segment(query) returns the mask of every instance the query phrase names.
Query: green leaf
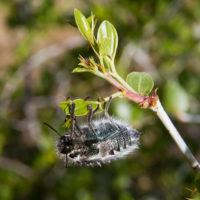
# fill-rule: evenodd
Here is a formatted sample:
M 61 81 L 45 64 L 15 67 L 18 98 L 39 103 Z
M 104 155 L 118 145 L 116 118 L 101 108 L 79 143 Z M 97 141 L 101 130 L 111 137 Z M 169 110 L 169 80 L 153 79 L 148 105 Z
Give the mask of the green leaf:
M 164 95 L 163 102 L 165 106 L 168 111 L 177 114 L 182 112 L 186 112 L 188 110 L 189 106 L 189 101 L 188 97 L 186 93 L 179 83 L 171 80 L 169 81 L 168 81 L 164 89 Z
M 90 26 L 92 26 L 92 21 L 93 19 L 92 14 L 91 16 L 87 18 L 87 20 Z
M 103 58 L 104 66 L 108 69 L 110 70 L 111 68 L 111 62 L 109 57 L 108 56 L 104 56 Z
M 86 18 L 78 9 L 74 9 L 74 12 L 75 20 L 79 30 L 85 39 L 92 43 L 93 43 L 93 36 L 90 24 Z
M 133 72 L 129 74 L 128 75 L 126 79 L 126 81 L 138 94 L 143 95 L 148 95 L 152 90 L 154 86 L 154 83 L 150 75 L 145 72 Z
M 117 32 L 115 28 L 111 23 L 107 21 L 103 21 L 100 26 L 98 30 L 97 37 L 97 41 L 99 48 L 99 54 L 105 56 L 107 56 L 106 55 L 111 57 L 111 59 L 114 59 L 116 52 L 118 44 L 118 37 Z
M 78 67 L 76 68 L 71 72 L 73 73 L 77 73 L 86 72 L 90 72 L 93 71 L 85 68 L 79 67 Z
M 92 12 L 91 15 L 91 16 L 87 18 L 87 20 L 90 25 L 92 32 L 93 36 L 94 35 L 94 31 L 97 21 L 97 20 L 93 14 Z
M 87 114 L 88 112 L 88 105 L 91 104 L 93 108 L 93 110 L 97 108 L 98 105 L 100 105 L 100 108 L 102 108 L 102 105 L 99 104 L 102 104 L 103 102 L 101 103 L 97 101 L 88 101 L 81 99 L 75 99 L 77 100 L 69 101 L 62 102 L 61 101 L 60 106 L 65 113 L 66 115 L 70 115 L 70 110 L 72 103 L 73 102 L 74 102 L 76 106 L 75 109 L 75 116 L 82 116 Z

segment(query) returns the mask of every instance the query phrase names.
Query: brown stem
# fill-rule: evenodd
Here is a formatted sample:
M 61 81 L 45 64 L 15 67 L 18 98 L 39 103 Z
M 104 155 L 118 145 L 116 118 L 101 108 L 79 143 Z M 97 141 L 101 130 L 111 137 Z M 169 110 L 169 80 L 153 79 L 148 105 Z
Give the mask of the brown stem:
M 145 108 L 145 109 L 151 106 L 153 106 L 155 105 L 158 98 L 157 93 L 157 89 L 155 89 L 151 96 L 148 96 L 140 95 L 136 93 L 129 90 L 123 86 L 115 79 L 108 73 L 106 76 L 107 79 L 113 86 L 122 91 L 122 92 L 125 97 L 138 104 L 143 108 Z
M 124 87 L 115 79 L 108 73 L 106 74 L 106 78 L 108 81 L 109 82 L 115 87 L 123 92 L 128 90 Z
M 129 90 L 127 90 L 125 95 L 123 95 L 132 101 L 139 104 L 139 105 L 143 104 L 145 100 L 145 96 L 141 95 L 137 95 L 139 94 L 133 92 Z

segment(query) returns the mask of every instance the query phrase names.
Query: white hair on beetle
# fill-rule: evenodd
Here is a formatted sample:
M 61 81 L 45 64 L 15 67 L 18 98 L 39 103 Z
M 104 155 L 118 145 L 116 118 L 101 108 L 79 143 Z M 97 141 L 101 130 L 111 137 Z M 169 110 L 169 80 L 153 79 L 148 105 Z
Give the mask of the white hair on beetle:
M 67 165 L 86 166 L 101 166 L 102 164 L 106 164 L 111 162 L 117 160 L 124 158 L 133 152 L 138 148 L 141 132 L 139 132 L 135 129 L 127 122 L 123 120 L 113 117 L 109 119 L 104 117 L 105 118 L 100 118 L 92 121 L 96 136 L 96 141 L 94 135 L 91 131 L 89 125 L 85 125 L 79 126 L 84 134 L 84 135 L 79 136 L 72 138 L 70 142 L 63 140 L 70 135 L 70 132 L 67 133 L 60 137 L 60 138 L 57 142 L 57 153 L 59 157 L 67 161 Z M 66 153 L 66 148 L 69 148 L 69 143 L 70 145 L 70 151 Z M 91 143 L 91 139 L 95 141 Z

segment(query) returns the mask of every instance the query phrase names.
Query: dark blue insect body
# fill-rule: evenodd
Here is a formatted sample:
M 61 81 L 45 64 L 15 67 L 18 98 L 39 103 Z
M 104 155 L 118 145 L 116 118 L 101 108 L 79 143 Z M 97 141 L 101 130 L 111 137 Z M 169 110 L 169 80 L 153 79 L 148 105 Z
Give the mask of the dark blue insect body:
M 66 159 L 68 165 L 75 165 L 82 166 L 80 165 L 93 166 L 100 166 L 105 163 L 109 163 L 114 160 L 122 158 L 133 152 L 134 150 L 138 148 L 139 139 L 140 133 L 134 129 L 128 123 L 118 119 L 112 117 L 112 122 L 106 118 L 102 118 L 93 122 L 94 134 L 88 125 L 85 125 L 80 127 L 82 131 L 82 135 L 76 137 L 70 138 L 70 133 L 67 133 L 60 138 L 57 145 L 59 154 Z

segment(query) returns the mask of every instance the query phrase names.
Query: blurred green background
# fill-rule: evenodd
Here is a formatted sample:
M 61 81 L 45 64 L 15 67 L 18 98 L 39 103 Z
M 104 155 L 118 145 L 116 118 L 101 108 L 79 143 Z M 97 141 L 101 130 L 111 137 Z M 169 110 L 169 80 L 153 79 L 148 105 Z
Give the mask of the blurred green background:
M 42 124 L 45 120 L 61 132 L 67 131 L 63 128 L 65 115 L 59 107 L 59 102 L 63 100 L 62 96 L 70 96 L 74 98 L 90 96 L 93 100 L 100 96 L 105 97 L 117 91 L 103 80 L 90 74 L 71 74 L 72 69 L 77 67 L 79 54 L 86 57 L 93 55 L 88 43 L 83 39 L 75 26 L 73 14 L 73 9 L 78 8 L 88 17 L 92 11 L 98 19 L 98 24 L 103 20 L 108 20 L 116 27 L 119 37 L 119 47 L 117 53 L 116 63 L 119 73 L 125 78 L 127 73 L 134 71 L 145 71 L 153 76 L 160 98 L 176 126 L 196 156 L 200 160 L 200 30 L 200 2 L 196 0 L 145 0 L 141 1 L 137 0 L 37 0 L 0 0 L 0 7 L 0 166 L 0 199 L 5 200 L 43 199 L 48 200 L 66 199 L 83 200 L 129 200 L 133 199 L 140 200 L 181 200 L 187 198 L 200 199 L 197 191 L 191 198 L 191 192 L 195 187 L 194 178 L 196 174 L 191 168 L 159 120 L 151 111 L 141 109 L 127 100 L 117 99 L 111 103 L 110 113 L 120 118 L 128 120 L 137 129 L 144 132 L 141 138 L 140 149 L 131 156 L 127 158 L 99 168 L 75 167 L 65 168 L 63 162 L 58 159 L 55 149 L 56 135 Z M 79 121 L 85 121 L 82 117 Z

